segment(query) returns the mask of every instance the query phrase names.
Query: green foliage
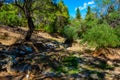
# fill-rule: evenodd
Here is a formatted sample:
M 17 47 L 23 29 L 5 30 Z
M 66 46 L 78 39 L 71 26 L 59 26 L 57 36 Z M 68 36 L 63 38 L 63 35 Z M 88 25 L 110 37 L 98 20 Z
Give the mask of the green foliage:
M 86 31 L 97 25 L 99 20 L 96 16 L 95 13 L 94 14 L 91 10 L 91 6 L 90 8 L 88 5 L 87 12 L 85 19 L 85 22 L 83 28 L 84 32 L 88 32 Z
M 115 32 L 107 23 L 103 23 L 99 25 L 95 25 L 97 26 L 91 28 L 91 29 L 87 31 L 87 33 L 83 35 L 83 39 L 85 42 L 86 40 L 88 44 L 93 46 L 100 47 L 116 47 L 117 46 L 119 42 L 118 37 L 119 36 L 115 35 Z
M 53 27 L 48 25 L 47 24 L 44 28 L 45 31 L 49 33 L 53 33 Z
M 42 4 L 45 4 L 45 6 L 41 6 L 41 8 L 43 10 L 35 10 L 33 15 L 34 19 L 34 22 L 36 26 L 36 29 L 40 29 L 44 30 L 48 32 L 62 33 L 64 28 L 64 26 L 66 26 L 68 24 L 69 16 L 68 10 L 64 3 L 62 2 L 64 1 L 61 1 L 56 4 L 53 4 L 46 2 Z M 41 0 L 39 1 L 40 0 L 36 1 L 33 5 L 34 7 L 36 6 L 40 6 L 40 5 L 42 2 Z
M 118 45 L 119 44 L 120 47 L 120 24 L 119 26 L 115 28 L 115 33 L 118 37 L 119 41 Z
M 59 1 L 61 2 L 58 2 L 56 14 L 56 17 L 54 25 L 55 27 L 55 31 L 59 32 L 57 33 L 62 33 L 64 28 L 69 22 L 69 16 L 68 9 L 63 2 L 64 1 Z
M 89 23 L 87 24 L 92 23 L 90 22 L 96 19 L 96 17 L 95 13 L 94 13 L 91 11 L 91 7 L 89 6 L 88 5 L 87 12 L 85 19 L 86 23 Z
M 76 57 L 70 56 L 72 57 L 67 57 L 63 60 L 64 64 L 64 65 L 69 67 L 69 66 L 74 68 L 78 68 L 78 59 Z
M 81 16 L 79 8 L 77 8 L 76 13 L 76 19 L 81 19 Z
M 75 40 L 78 36 L 77 31 L 77 29 L 75 27 L 67 26 L 64 28 L 64 32 L 63 33 L 65 37 L 66 38 L 71 41 Z
M 85 24 L 83 20 L 81 19 L 82 20 L 74 19 L 70 21 L 72 22 L 71 23 L 70 26 L 74 27 L 76 30 L 76 34 L 78 35 L 78 39 L 79 38 L 83 37 L 81 36 L 84 32 Z
M 17 15 L 13 14 L 9 15 L 7 20 L 7 24 L 11 26 L 21 26 L 20 21 L 20 20 Z
M 119 11 L 115 11 L 110 13 L 107 15 L 107 21 L 110 23 L 115 20 L 120 19 L 120 12 Z
M 36 25 L 36 29 L 41 30 L 42 29 L 43 30 L 47 30 L 43 28 L 46 28 L 46 26 L 53 27 L 51 28 L 55 27 L 53 25 L 55 21 L 56 17 L 56 13 L 57 9 L 56 11 L 56 5 L 53 4 L 47 1 L 44 2 L 44 4 L 42 0 L 37 0 L 33 5 L 35 7 L 37 7 L 35 6 L 40 7 L 40 11 L 38 7 L 38 10 L 34 10 L 33 16 L 34 20 L 34 24 Z M 45 5 L 40 4 L 42 3 Z
M 91 14 L 87 16 L 85 22 L 85 27 L 86 25 L 85 30 L 86 31 L 96 25 L 97 25 L 99 20 L 96 18 L 94 14 Z
M 62 60 L 61 64 L 62 62 L 62 65 L 58 67 L 56 71 L 59 73 L 60 72 L 61 74 L 61 72 L 65 73 L 74 74 L 79 73 L 78 66 L 79 65 L 78 58 L 77 58 L 73 56 L 69 56 L 71 57 L 66 57 Z
M 23 20 L 21 16 L 19 15 L 18 10 L 18 9 L 11 4 L 5 4 L 1 7 L 0 12 L 0 23 L 5 25 L 14 26 L 22 26 L 23 25 L 23 21 L 26 21 L 24 20 Z
M 89 5 L 87 8 L 87 14 L 86 15 L 92 14 L 91 13 L 91 7 Z
M 109 12 L 105 17 L 105 19 L 109 24 L 110 25 L 113 27 L 116 27 L 120 25 L 120 12 L 115 10 L 111 11 L 109 11 Z

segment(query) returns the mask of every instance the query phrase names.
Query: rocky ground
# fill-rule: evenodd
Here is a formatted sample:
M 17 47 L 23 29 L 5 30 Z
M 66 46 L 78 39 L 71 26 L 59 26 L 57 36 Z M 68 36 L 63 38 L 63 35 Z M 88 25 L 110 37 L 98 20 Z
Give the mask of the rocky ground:
M 113 48 L 102 49 L 100 50 L 94 51 L 93 52 L 94 48 L 90 48 L 85 45 L 79 45 L 78 43 L 74 43 L 73 42 L 72 47 L 65 47 L 63 43 L 65 39 L 56 34 L 48 34 L 44 32 L 35 31 L 33 34 L 31 41 L 27 42 L 23 41 L 23 39 L 26 33 L 27 29 L 21 28 L 12 28 L 4 26 L 5 27 L 0 27 L 0 80 L 120 80 L 120 49 L 118 48 L 113 49 Z

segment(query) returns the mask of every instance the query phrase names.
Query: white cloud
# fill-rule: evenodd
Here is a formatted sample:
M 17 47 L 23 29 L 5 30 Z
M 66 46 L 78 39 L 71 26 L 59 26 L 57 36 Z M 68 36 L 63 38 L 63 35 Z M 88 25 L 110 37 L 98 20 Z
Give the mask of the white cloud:
M 90 1 L 92 2 L 88 2 L 88 5 L 90 5 L 94 4 L 94 1 Z
M 84 6 L 87 6 L 87 3 L 84 3 Z
M 83 6 L 80 6 L 76 8 L 75 9 L 76 12 L 77 8 L 79 8 L 81 11 L 87 9 L 87 6 L 91 6 L 95 4 L 95 2 L 93 0 L 87 3 L 84 3 Z
M 87 6 L 82 6 L 84 7 L 79 7 L 80 10 L 83 10 L 87 8 Z

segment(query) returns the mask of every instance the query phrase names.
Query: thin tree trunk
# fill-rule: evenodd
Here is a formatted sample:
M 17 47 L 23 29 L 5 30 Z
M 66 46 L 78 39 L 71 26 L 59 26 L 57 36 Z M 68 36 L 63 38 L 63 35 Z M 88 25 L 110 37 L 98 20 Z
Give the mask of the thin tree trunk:
M 35 28 L 33 21 L 30 15 L 28 18 L 27 16 L 28 25 L 29 29 L 25 38 L 26 41 L 29 41 Z

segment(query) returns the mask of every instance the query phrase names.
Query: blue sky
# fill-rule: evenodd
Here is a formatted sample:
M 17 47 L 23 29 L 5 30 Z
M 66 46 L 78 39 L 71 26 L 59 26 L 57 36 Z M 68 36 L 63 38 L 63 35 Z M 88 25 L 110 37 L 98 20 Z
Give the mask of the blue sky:
M 76 12 L 76 8 L 79 8 L 82 16 L 83 18 L 86 14 L 87 8 L 87 6 L 94 7 L 95 6 L 95 2 L 92 0 L 63 0 L 65 5 L 68 7 L 69 12 L 70 16 L 75 17 Z

